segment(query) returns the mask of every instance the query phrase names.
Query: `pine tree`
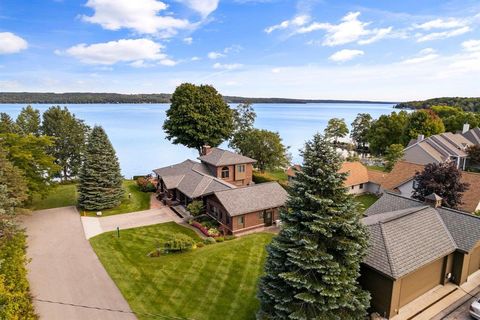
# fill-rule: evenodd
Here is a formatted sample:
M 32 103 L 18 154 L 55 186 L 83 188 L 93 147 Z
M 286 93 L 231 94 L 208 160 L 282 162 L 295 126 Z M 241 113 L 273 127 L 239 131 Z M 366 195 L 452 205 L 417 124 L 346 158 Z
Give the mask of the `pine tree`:
M 262 304 L 256 318 L 261 319 L 320 319 L 331 320 L 364 319 L 369 303 L 369 294 L 361 289 L 357 281 L 360 269 L 360 264 L 366 253 L 368 238 L 366 230 L 360 221 L 360 214 L 351 196 L 347 194 L 343 184 L 346 177 L 346 173 L 337 173 L 341 166 L 341 160 L 331 143 L 318 133 L 306 144 L 302 154 L 304 159 L 302 169 L 296 175 L 285 210 L 281 213 L 282 229 L 267 248 L 268 254 L 265 267 L 265 274 L 260 280 L 258 296 Z
M 79 206 L 84 209 L 89 210 L 101 210 L 115 207 L 119 205 L 122 199 L 124 192 L 122 188 L 122 179 L 119 163 L 114 149 L 105 132 L 102 127 L 95 126 L 90 134 L 84 157 L 83 164 L 80 171 L 79 196 Z

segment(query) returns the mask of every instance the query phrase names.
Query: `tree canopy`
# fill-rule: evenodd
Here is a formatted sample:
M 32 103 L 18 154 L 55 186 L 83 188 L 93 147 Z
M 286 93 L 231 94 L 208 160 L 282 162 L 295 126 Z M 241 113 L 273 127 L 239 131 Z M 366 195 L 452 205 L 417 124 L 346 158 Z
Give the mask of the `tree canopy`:
M 78 187 L 79 197 L 78 203 L 81 208 L 88 210 L 102 210 L 112 208 L 118 206 L 122 199 L 124 192 L 122 186 L 123 177 L 121 176 L 119 163 L 114 149 L 106 133 L 102 127 L 95 126 L 92 130 L 89 136 L 80 173 L 80 179 Z
M 20 129 L 19 128 L 13 119 L 6 113 L 2 112 L 1 114 L 0 112 L 0 134 L 11 133 L 19 133 Z
M 21 133 L 25 135 L 32 134 L 38 137 L 41 133 L 41 121 L 40 114 L 39 110 L 32 108 L 30 105 L 22 109 L 16 120 L 16 123 Z
M 424 171 L 416 173 L 414 180 L 412 197 L 424 201 L 426 196 L 434 193 L 442 198 L 442 205 L 451 208 L 457 208 L 462 202 L 463 193 L 468 189 L 469 185 L 461 181 L 461 171 L 455 167 L 455 162 L 438 164 L 432 163 L 425 166 Z
M 437 134 L 445 132 L 445 128 L 443 123 L 440 117 L 431 110 L 419 110 L 409 114 L 407 122 L 404 129 L 403 136 L 403 142 L 405 146 L 411 139 L 415 139 L 421 134 L 427 137 Z
M 167 112 L 167 118 L 163 124 L 163 128 L 166 134 L 166 138 L 176 144 L 182 144 L 189 148 L 195 148 L 201 155 L 201 149 L 203 145 L 217 146 L 230 137 L 233 132 L 233 112 L 213 86 L 205 85 L 198 86 L 193 84 L 185 83 L 177 87 L 171 98 L 171 105 Z
M 327 126 L 324 130 L 325 137 L 328 139 L 333 139 L 333 140 L 335 144 L 337 143 L 339 138 L 342 138 L 346 136 L 349 132 L 349 130 L 346 124 L 344 119 L 336 118 L 331 118 L 328 122 Z
M 385 158 L 386 162 L 385 169 L 389 172 L 392 170 L 397 161 L 401 159 L 403 157 L 404 153 L 404 146 L 401 144 L 393 144 L 386 148 Z
M 358 148 L 360 147 L 365 148 L 366 143 L 368 142 L 367 136 L 370 128 L 372 124 L 372 118 L 370 114 L 366 113 L 359 113 L 351 124 L 352 128 L 350 136 L 352 140 L 356 143 Z
M 399 144 L 403 143 L 402 135 L 408 120 L 408 113 L 404 111 L 398 112 L 393 112 L 389 115 L 383 115 L 373 122 L 370 129 L 367 134 L 370 151 L 374 154 L 382 154 L 386 151 L 387 147 L 393 144 Z
M 297 172 L 286 207 L 281 213 L 282 227 L 279 233 L 267 248 L 267 257 L 265 265 L 265 275 L 260 279 L 259 288 L 260 309 L 257 315 L 257 319 L 296 319 L 300 320 L 315 319 L 348 320 L 365 318 L 369 303 L 369 294 L 361 289 L 358 283 L 360 264 L 365 256 L 368 243 L 367 231 L 360 221 L 361 215 L 351 196 L 347 194 L 343 184 L 347 174 L 338 172 L 342 164 L 342 160 L 331 143 L 318 133 L 312 140 L 307 142 L 302 152 L 303 160 L 302 170 Z
M 451 106 L 456 107 L 464 111 L 473 112 L 480 112 L 480 98 L 454 97 L 442 97 L 440 98 L 436 98 L 419 101 L 411 101 L 397 104 L 395 107 L 398 108 L 421 109 L 427 109 L 433 106 Z

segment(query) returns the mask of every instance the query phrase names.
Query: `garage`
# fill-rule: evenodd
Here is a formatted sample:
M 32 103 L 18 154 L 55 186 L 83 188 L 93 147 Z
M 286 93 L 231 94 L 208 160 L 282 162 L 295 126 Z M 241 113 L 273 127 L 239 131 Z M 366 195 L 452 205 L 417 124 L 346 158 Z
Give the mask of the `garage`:
M 478 247 L 474 249 L 470 255 L 468 274 L 469 275 L 470 275 L 480 269 L 480 247 Z
M 442 258 L 421 268 L 414 272 L 401 279 L 401 283 L 399 307 L 403 306 L 440 284 L 443 278 L 442 274 L 443 266 L 444 259 Z

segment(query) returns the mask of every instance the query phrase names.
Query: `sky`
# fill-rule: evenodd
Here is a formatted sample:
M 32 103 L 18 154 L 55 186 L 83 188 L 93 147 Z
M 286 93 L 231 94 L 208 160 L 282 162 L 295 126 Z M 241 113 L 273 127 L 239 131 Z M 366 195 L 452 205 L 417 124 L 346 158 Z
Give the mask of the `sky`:
M 399 101 L 445 96 L 480 96 L 480 1 L 464 0 L 443 1 L 437 0 L 368 1 L 330 0 L 113 0 L 0 0 L 0 91 L 73 92 L 171 93 L 182 82 L 214 85 L 223 95 L 324 99 L 351 99 Z

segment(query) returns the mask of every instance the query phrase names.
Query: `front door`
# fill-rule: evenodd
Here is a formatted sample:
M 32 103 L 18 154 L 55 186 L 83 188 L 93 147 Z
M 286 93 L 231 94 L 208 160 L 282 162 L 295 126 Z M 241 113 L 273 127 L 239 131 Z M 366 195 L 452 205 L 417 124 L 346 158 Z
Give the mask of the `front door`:
M 265 226 L 271 226 L 273 222 L 273 217 L 272 210 L 265 210 L 264 213 L 264 222 Z

